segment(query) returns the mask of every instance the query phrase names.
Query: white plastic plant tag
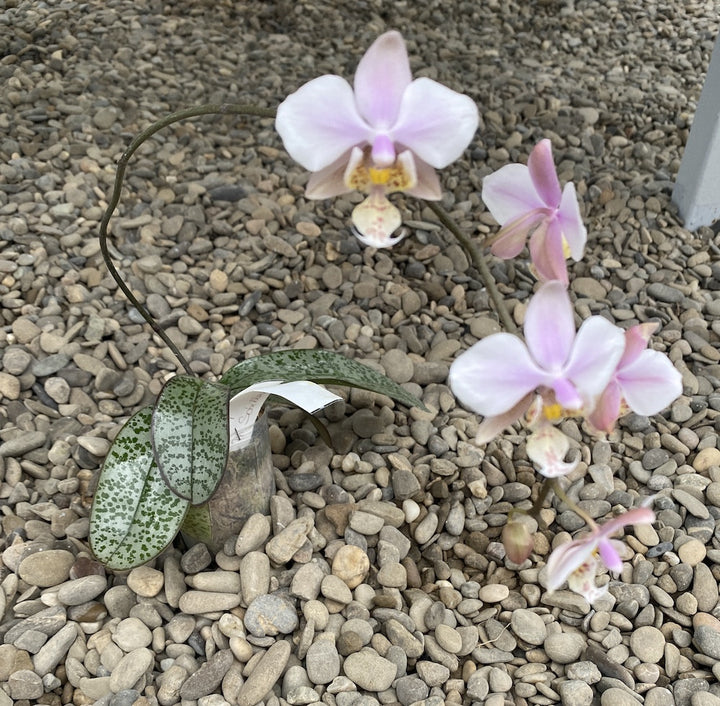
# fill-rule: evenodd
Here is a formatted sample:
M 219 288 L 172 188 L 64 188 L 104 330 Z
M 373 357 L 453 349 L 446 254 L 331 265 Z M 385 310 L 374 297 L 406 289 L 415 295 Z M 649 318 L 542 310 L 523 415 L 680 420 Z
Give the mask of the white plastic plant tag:
M 251 436 L 253 427 L 262 407 L 269 395 L 275 395 L 288 400 L 311 414 L 342 398 L 317 384 L 309 381 L 280 382 L 276 380 L 253 384 L 231 399 L 229 407 L 229 429 L 230 433 L 229 450 L 234 451 L 246 446 Z

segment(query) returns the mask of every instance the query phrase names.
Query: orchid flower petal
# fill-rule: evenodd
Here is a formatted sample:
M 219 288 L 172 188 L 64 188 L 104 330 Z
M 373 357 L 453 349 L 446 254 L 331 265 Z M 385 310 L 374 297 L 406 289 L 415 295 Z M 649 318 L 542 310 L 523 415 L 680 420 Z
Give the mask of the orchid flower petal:
M 581 216 L 575 188 L 573 182 L 568 182 L 563 190 L 559 208 L 556 216 L 561 226 L 563 238 L 567 245 L 573 260 L 578 261 L 582 258 L 587 238 L 587 232 Z
M 543 139 L 535 146 L 530 155 L 527 164 L 532 181 L 536 191 L 547 207 L 554 209 L 558 207 L 561 199 L 561 190 L 552 155 L 552 147 L 550 139 Z
M 619 384 L 613 379 L 608 384 L 604 391 L 600 395 L 592 411 L 588 416 L 589 423 L 598 431 L 611 432 L 619 415 L 621 407 L 622 395 Z
M 651 336 L 660 325 L 656 322 L 641 324 L 629 328 L 625 333 L 625 347 L 623 355 L 618 365 L 619 370 L 635 361 L 647 347 Z
M 566 289 L 560 282 L 552 281 L 542 285 L 531 299 L 527 309 L 523 330 L 527 345 L 535 361 L 545 370 L 559 372 L 565 364 L 572 349 L 575 336 L 573 309 Z
M 622 560 L 617 551 L 611 542 L 605 539 L 601 539 L 598 544 L 598 550 L 603 564 L 613 573 L 618 574 L 622 569 Z
M 635 361 L 618 372 L 617 378 L 627 405 L 637 414 L 648 416 L 658 413 L 674 401 L 682 392 L 682 376 L 675 368 L 672 363 L 664 354 L 651 350 L 645 350 Z
M 624 348 L 624 336 L 623 331 L 600 316 L 593 316 L 584 321 L 579 329 L 565 369 L 566 376 L 571 379 L 584 399 L 588 409 L 592 409 L 598 397 L 606 387 L 612 377 Z
M 437 174 L 433 168 L 418 157 L 414 157 L 414 162 L 417 181 L 413 187 L 407 189 L 406 193 L 417 198 L 429 200 L 440 200 L 442 197 L 442 188 Z
M 569 282 L 562 233 L 557 218 L 546 219 L 544 223 L 534 231 L 530 238 L 529 248 L 532 262 L 540 278 L 545 281 L 560 281 L 566 288 Z
M 404 234 L 393 238 L 389 235 L 402 225 L 401 213 L 388 201 L 383 192 L 374 190 L 365 200 L 355 207 L 352 213 L 352 221 L 356 229 L 355 234 L 359 241 L 371 247 L 380 248 L 391 247 L 403 238 Z
M 306 185 L 305 196 L 310 199 L 321 199 L 333 197 L 347 192 L 351 190 L 347 185 L 344 177 L 348 163 L 350 153 L 345 153 L 331 164 L 320 170 L 311 174 Z
M 428 78 L 418 78 L 407 87 L 403 95 L 398 118 L 391 131 L 394 140 L 410 149 L 420 158 L 434 168 L 443 168 L 460 157 L 472 139 L 479 123 L 478 107 L 472 99 Z
M 529 394 L 524 397 L 508 411 L 500 415 L 486 417 L 479 426 L 475 440 L 476 445 L 481 445 L 486 444 L 507 428 L 519 420 L 528 408 L 533 398 L 533 394 Z
M 343 78 L 333 75 L 325 75 L 312 80 L 287 97 L 278 107 L 275 124 L 277 130 L 289 155 L 306 169 L 314 172 L 329 166 L 354 146 L 367 141 L 373 133 L 358 112 L 352 88 Z
M 526 450 L 528 457 L 538 465 L 538 470 L 545 478 L 555 478 L 569 474 L 577 467 L 579 460 L 568 463 L 563 460 L 570 447 L 569 438 L 556 427 L 548 425 L 544 425 L 530 435 L 526 442 Z
M 509 221 L 513 220 L 530 211 L 537 210 L 544 211 L 546 207 L 536 190 L 533 183 L 527 166 L 519 164 L 509 164 L 483 178 L 481 198 L 492 215 L 499 224 L 504 225 Z
M 484 338 L 462 354 L 451 364 L 449 374 L 449 383 L 455 395 L 465 407 L 485 416 L 497 416 L 509 411 L 540 384 L 546 382 L 548 375 L 536 365 L 523 342 L 516 336 L 506 333 L 497 333 Z
M 574 572 L 585 563 L 591 560 L 597 544 L 591 534 L 585 538 L 576 540 L 560 545 L 552 552 L 547 561 L 546 567 L 547 573 L 548 591 L 551 592 L 558 589 L 569 577 Z
M 649 507 L 641 505 L 641 506 L 633 508 L 609 520 L 602 525 L 599 532 L 604 537 L 609 537 L 623 529 L 625 527 L 630 525 L 649 524 L 655 521 L 656 517 L 655 512 Z
M 377 129 L 387 130 L 396 122 L 404 92 L 410 84 L 412 79 L 408 55 L 403 38 L 398 31 L 389 31 L 378 37 L 369 48 L 359 62 L 354 79 L 354 90 L 358 110 L 368 123 Z
M 494 255 L 503 259 L 510 259 L 515 257 L 523 250 L 529 232 L 535 228 L 539 229 L 543 226 L 537 224 L 545 217 L 543 212 L 533 210 L 506 223 L 497 234 L 490 239 L 491 251 Z

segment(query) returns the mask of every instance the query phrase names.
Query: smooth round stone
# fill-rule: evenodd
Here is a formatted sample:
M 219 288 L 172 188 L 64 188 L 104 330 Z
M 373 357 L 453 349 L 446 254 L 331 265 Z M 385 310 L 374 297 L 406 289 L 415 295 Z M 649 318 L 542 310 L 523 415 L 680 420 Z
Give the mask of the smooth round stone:
M 558 690 L 563 705 L 572 706 L 591 706 L 593 699 L 593 690 L 590 685 L 574 678 L 558 684 Z
M 156 569 L 146 566 L 140 566 L 131 570 L 127 578 L 127 585 L 139 596 L 146 598 L 151 598 L 157 595 L 162 589 L 164 582 L 164 576 L 162 572 Z
M 617 687 L 612 687 L 602 693 L 600 701 L 601 706 L 637 706 L 639 702 L 635 698 L 633 695 L 624 689 Z
M 541 616 L 531 610 L 523 609 L 516 609 L 511 616 L 511 626 L 516 636 L 527 643 L 534 645 L 542 645 L 547 637 L 547 628 Z
M 704 625 L 696 627 L 693 638 L 693 642 L 704 655 L 716 660 L 720 660 L 720 632 L 713 627 Z
M 491 584 L 482 587 L 478 593 L 478 599 L 485 603 L 496 603 L 505 600 L 509 595 L 509 589 L 507 586 L 500 584 Z
M 350 515 L 349 522 L 350 528 L 359 533 L 365 535 L 370 536 L 378 534 L 384 525 L 384 520 L 376 515 L 361 511 L 355 511 Z
M 444 649 L 453 654 L 458 654 L 461 652 L 463 643 L 461 635 L 453 628 L 444 624 L 439 624 L 435 630 L 435 637 L 439 645 Z
M 630 633 L 630 647 L 633 654 L 643 662 L 654 664 L 659 662 L 664 653 L 665 645 L 665 638 L 662 632 L 657 628 L 650 626 L 641 626 Z
M 130 689 L 137 683 L 141 676 L 147 672 L 153 664 L 155 655 L 151 650 L 143 647 L 134 650 L 123 657 L 114 668 L 110 676 L 110 687 L 112 691 L 116 693 L 124 689 Z
M 389 688 L 397 675 L 397 669 L 395 664 L 379 655 L 376 651 L 370 648 L 363 649 L 347 656 L 343 664 L 343 670 L 346 676 L 360 688 L 375 692 L 384 691 Z
M 713 447 L 709 447 L 699 451 L 695 457 L 692 463 L 694 470 L 701 472 L 705 471 L 712 466 L 720 466 L 720 449 Z
M 490 669 L 488 681 L 489 681 L 490 690 L 495 693 L 504 693 L 509 692 L 513 685 L 512 677 L 505 671 L 497 667 L 494 667 Z
M 141 621 L 138 618 L 130 617 L 123 620 L 118 624 L 113 636 L 113 641 L 126 653 L 141 647 L 147 647 L 152 641 L 152 634 L 149 628 Z
M 279 640 L 273 644 L 259 660 L 237 694 L 237 706 L 253 706 L 263 699 L 276 683 L 285 669 L 292 649 L 290 643 L 285 640 Z
M 241 530 L 236 541 L 235 548 L 235 552 L 237 556 L 241 557 L 250 552 L 260 549 L 270 535 L 271 531 L 271 524 L 268 517 L 259 513 L 255 513 L 248 518 Z
M 71 606 L 80 605 L 92 600 L 102 593 L 107 587 L 107 580 L 105 576 L 95 575 L 90 575 L 70 581 L 62 585 L 56 594 L 59 602 L 65 605 Z
M 446 681 L 450 678 L 450 669 L 444 665 L 430 661 L 423 660 L 416 662 L 415 667 L 419 677 L 430 687 L 436 687 L 444 685 Z
M 354 545 L 344 545 L 336 552 L 332 562 L 332 574 L 342 580 L 349 589 L 353 589 L 363 582 L 369 571 L 370 567 L 370 562 L 366 553 L 360 548 Z
M 585 642 L 580 635 L 569 633 L 556 633 L 548 636 L 543 645 L 546 653 L 551 660 L 560 664 L 569 664 L 578 660 L 585 646 Z
M 378 571 L 377 578 L 379 584 L 386 587 L 404 589 L 407 585 L 407 572 L 404 566 L 399 563 L 390 563 L 385 565 Z
M 277 594 L 265 594 L 254 599 L 247 608 L 244 619 L 245 626 L 252 634 L 258 637 L 273 636 L 292 633 L 299 624 L 299 620 L 294 603 L 284 596 Z
M 71 567 L 75 560 L 73 554 L 64 550 L 46 550 L 29 555 L 21 561 L 17 571 L 20 577 L 30 585 L 44 588 L 58 585 L 65 582 L 68 578 Z
M 680 546 L 677 551 L 677 553 L 681 561 L 686 564 L 693 567 L 695 566 L 704 560 L 707 552 L 705 545 L 697 539 L 691 538 Z
M 35 700 L 42 696 L 44 692 L 44 687 L 41 678 L 33 671 L 29 669 L 21 669 L 10 674 L 7 682 L 11 698 L 16 702 L 23 700 Z
M 240 605 L 241 597 L 237 594 L 220 593 L 191 590 L 184 593 L 180 596 L 178 606 L 181 611 L 188 614 L 193 614 L 217 612 L 222 612 L 230 610 Z
M 309 647 L 305 657 L 305 664 L 308 677 L 313 684 L 328 684 L 334 680 L 340 673 L 340 658 L 332 636 L 326 637 L 320 635 Z

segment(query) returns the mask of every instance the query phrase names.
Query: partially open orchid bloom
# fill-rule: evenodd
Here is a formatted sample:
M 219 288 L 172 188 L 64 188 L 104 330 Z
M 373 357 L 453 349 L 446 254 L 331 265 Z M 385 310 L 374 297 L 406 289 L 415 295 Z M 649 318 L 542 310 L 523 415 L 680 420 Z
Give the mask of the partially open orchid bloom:
M 519 164 L 507 165 L 483 179 L 482 198 L 490 212 L 502 227 L 493 240 L 491 250 L 496 256 L 506 259 L 517 257 L 530 236 L 529 248 L 532 262 L 540 278 L 546 280 L 559 280 L 567 286 L 568 280 L 566 261 L 568 253 L 576 262 L 582 257 L 587 236 L 580 214 L 574 185 L 570 182 L 561 190 L 553 160 L 550 140 L 544 139 L 537 144 L 530 155 L 527 166 Z
M 435 200 L 441 199 L 441 187 L 435 171 L 458 159 L 474 135 L 479 119 L 475 101 L 428 78 L 412 80 L 408 56 L 402 36 L 395 30 L 382 35 L 372 44 L 359 63 L 352 88 L 341 76 L 327 75 L 311 80 L 285 99 L 277 110 L 276 127 L 290 156 L 312 173 L 305 194 L 310 198 L 322 199 L 357 189 L 369 194 L 368 198 L 354 209 L 352 219 L 358 238 L 365 244 L 379 248 L 392 246 L 404 236 L 390 237 L 401 224 L 400 212 L 385 198 L 388 193 L 402 191 L 420 198 Z
M 623 548 L 622 542 L 609 538 L 627 525 L 651 524 L 655 519 L 655 514 L 647 505 L 633 509 L 595 528 L 590 534 L 562 545 L 554 550 L 547 561 L 547 586 L 548 592 L 556 591 L 566 580 L 571 590 L 584 596 L 591 604 L 608 590 L 606 586 L 599 587 L 594 583 L 599 560 L 614 574 L 618 574 L 623 567 L 619 552 Z
M 647 349 L 649 339 L 657 327 L 656 322 L 634 326 L 626 331 L 624 352 L 608 385 L 601 395 L 595 408 L 588 419 L 595 428 L 604 431 L 611 431 L 617 419 L 629 410 L 641 415 L 649 416 L 657 413 L 666 407 L 682 393 L 682 377 L 665 355 L 659 352 Z
M 501 538 L 508 559 L 518 565 L 522 564 L 529 557 L 532 552 L 534 545 L 533 539 L 526 523 L 521 520 L 511 520 L 505 526 L 502 531 Z
M 541 395 L 543 416 L 551 422 L 563 416 L 585 414 L 592 410 L 598 397 L 606 387 L 624 350 L 624 336 L 622 331 L 601 316 L 594 316 L 584 321 L 576 334 L 572 306 L 567 291 L 561 282 L 546 282 L 532 298 L 526 313 L 524 328 L 525 343 L 510 333 L 495 333 L 481 340 L 457 358 L 450 367 L 449 382 L 453 392 L 464 406 L 487 418 L 480 427 L 477 442 L 488 441 L 488 429 L 494 434 L 518 420 L 530 407 L 538 391 Z

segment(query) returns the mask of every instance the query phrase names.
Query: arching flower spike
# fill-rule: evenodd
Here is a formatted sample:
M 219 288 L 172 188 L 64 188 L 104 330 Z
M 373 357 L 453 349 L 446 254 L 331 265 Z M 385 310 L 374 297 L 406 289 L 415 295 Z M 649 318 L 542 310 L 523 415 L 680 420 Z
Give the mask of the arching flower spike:
M 285 99 L 277 110 L 276 127 L 290 156 L 312 173 L 305 192 L 309 198 L 320 199 L 355 190 L 370 194 L 353 212 L 352 219 L 357 237 L 365 244 L 379 248 L 392 246 L 404 236 L 390 236 L 401 224 L 400 212 L 385 198 L 389 192 L 402 191 L 420 198 L 435 200 L 441 199 L 441 187 L 435 171 L 458 159 L 473 137 L 479 121 L 477 108 L 473 100 L 427 78 L 412 79 L 408 56 L 402 36 L 395 30 L 379 36 L 359 62 L 352 87 L 341 76 L 327 75 L 313 79 Z
M 568 182 L 562 191 L 554 165 L 550 140 L 544 139 L 537 144 L 530 155 L 527 165 L 515 164 L 507 165 L 484 178 L 481 197 L 492 215 L 503 227 L 493 239 L 491 250 L 496 256 L 506 259 L 516 257 L 522 250 L 529 236 L 529 247 L 532 262 L 541 280 L 558 280 L 567 286 L 568 280 L 566 258 L 569 254 L 576 262 L 582 258 L 587 237 L 586 229 L 581 219 L 574 185 Z

